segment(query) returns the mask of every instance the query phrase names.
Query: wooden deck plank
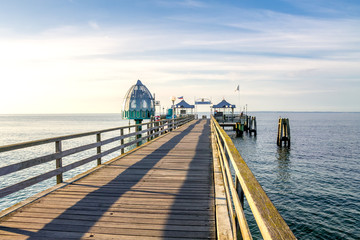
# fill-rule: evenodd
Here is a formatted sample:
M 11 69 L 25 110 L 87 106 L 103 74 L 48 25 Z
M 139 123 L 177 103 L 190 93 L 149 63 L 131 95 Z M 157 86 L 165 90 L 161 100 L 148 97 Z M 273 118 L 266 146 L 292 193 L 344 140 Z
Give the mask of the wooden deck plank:
M 175 224 L 170 225 L 165 221 L 159 224 L 151 223 L 140 223 L 134 222 L 130 223 L 126 222 L 100 221 L 94 224 L 92 221 L 84 220 L 57 219 L 47 218 L 18 217 L 17 217 L 15 217 L 10 220 L 6 222 L 3 226 L 12 227 L 21 227 L 25 226 L 31 228 L 36 228 L 36 226 L 43 225 L 42 228 L 46 224 L 69 225 L 83 227 L 98 227 L 115 228 L 119 228 L 121 222 L 121 228 L 128 229 L 156 230 L 163 230 L 165 225 L 168 231 L 176 231 L 199 232 L 209 232 L 209 228 L 214 227 L 209 225 L 195 225 L 197 226 L 187 224 L 185 225 L 181 224 L 173 225 Z
M 135 216 L 133 212 L 123 212 L 109 211 L 104 213 L 101 211 L 88 211 L 74 210 L 64 213 L 64 211 L 59 209 L 51 209 L 51 213 L 58 216 L 55 218 L 63 218 L 63 216 L 73 215 L 84 216 L 90 216 L 94 219 L 100 219 L 104 216 L 116 218 L 137 218 L 160 219 L 166 219 L 169 221 L 175 220 L 179 220 L 204 221 L 214 221 L 207 215 L 199 215 L 191 214 L 193 215 L 179 214 L 174 214 L 172 218 L 168 220 L 168 213 L 137 213 Z M 26 211 L 30 214 L 32 213 L 41 214 L 48 214 L 50 209 L 34 208 L 30 211 Z
M 0 239 L 7 239 L 65 239 L 192 239 L 215 239 L 214 190 L 212 176 L 212 155 L 210 145 L 210 134 L 209 123 L 206 119 L 193 122 L 162 137 L 124 157 L 119 159 L 91 174 L 32 203 L 0 221 Z
M 178 220 L 174 219 L 170 221 L 165 217 L 152 218 L 140 217 L 133 216 L 129 214 L 128 216 L 124 214 L 120 217 L 116 216 L 101 216 L 101 222 L 125 223 L 132 223 L 155 224 L 159 224 L 166 225 L 164 224 L 175 225 L 187 225 L 193 226 L 215 225 L 214 221 L 204 220 L 188 220 L 180 219 Z M 48 218 L 53 219 L 55 218 L 60 219 L 79 220 L 83 220 L 90 221 L 97 220 L 97 216 L 89 215 L 65 214 L 60 217 L 62 218 L 57 218 L 58 214 L 51 212 L 44 212 L 40 213 L 34 212 L 21 212 L 16 215 L 12 219 L 24 217 L 35 218 L 33 219 L 40 218 Z M 147 215 L 142 215 L 145 216 Z M 32 220 L 35 221 L 37 220 Z
M 119 235 L 145 236 L 150 236 L 159 237 L 165 234 L 170 237 L 197 238 L 208 238 L 213 236 L 215 232 L 207 231 L 180 231 L 168 230 L 168 228 L 164 229 L 151 229 L 123 228 L 122 226 L 116 227 L 111 227 L 85 226 L 65 224 L 60 224 L 52 223 L 46 224 L 38 223 L 6 222 L 1 225 L 4 227 L 16 229 L 27 230 L 35 230 L 39 229 L 57 232 L 72 232 L 76 233 L 80 236 L 87 232 L 108 234 Z
M 63 198 L 75 198 L 78 200 L 79 204 L 83 202 L 94 201 L 98 201 L 113 203 L 117 200 L 118 200 L 118 202 L 133 201 L 137 201 L 137 199 L 144 199 L 138 196 L 128 196 L 122 197 L 119 201 L 117 197 L 101 196 L 94 196 L 88 197 L 84 199 L 83 196 L 79 195 L 72 195 L 68 194 L 64 195 L 60 195 L 54 194 L 56 197 Z M 178 198 L 179 202 L 204 202 L 204 199 L 200 198 L 195 199 L 187 198 Z M 158 200 L 159 202 L 164 201 L 173 201 L 175 197 L 171 198 L 151 198 L 147 199 L 150 201 L 154 201 Z M 208 201 L 207 204 L 209 204 Z
M 148 199 L 147 202 L 141 201 L 136 201 L 136 198 L 130 198 L 124 199 L 115 203 L 104 201 L 99 202 L 98 200 L 91 201 L 91 200 L 85 202 L 85 200 L 77 205 L 102 206 L 122 206 L 133 207 L 140 206 L 150 208 L 161 208 L 169 206 L 171 207 L 173 203 L 173 199 Z M 186 201 L 186 199 L 183 201 L 179 201 L 178 205 L 173 207 L 182 208 L 188 208 L 188 209 L 205 207 L 209 209 L 209 203 L 202 201 Z M 48 198 L 45 200 L 40 201 L 46 204 L 61 201 L 65 204 L 73 204 L 77 203 L 80 199 L 58 198 Z

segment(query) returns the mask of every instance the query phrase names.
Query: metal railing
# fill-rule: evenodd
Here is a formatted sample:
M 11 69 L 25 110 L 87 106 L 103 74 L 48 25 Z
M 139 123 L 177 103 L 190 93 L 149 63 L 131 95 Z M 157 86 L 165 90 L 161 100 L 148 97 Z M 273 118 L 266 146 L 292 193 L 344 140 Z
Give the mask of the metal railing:
M 231 139 L 221 127 L 213 116 L 211 116 L 211 125 L 214 142 L 215 142 L 213 151 L 217 154 L 217 159 L 219 159 L 222 174 L 226 197 L 228 213 L 228 218 L 234 238 L 243 239 L 252 239 L 252 235 L 249 229 L 244 212 L 244 197 L 246 199 L 262 236 L 265 239 L 297 239 L 294 235 L 271 201 L 266 194 L 247 165 L 234 145 Z M 232 165 L 234 172 L 233 177 L 230 165 Z
M 6 175 L 26 169 L 35 166 L 53 161 L 55 161 L 54 165 L 55 169 L 50 170 L 44 173 L 5 187 L 0 190 L 0 198 L 6 196 L 55 176 L 58 184 L 63 182 L 63 173 L 88 163 L 96 160 L 99 166 L 101 163 L 101 158 L 117 151 L 121 150 L 121 154 L 125 153 L 125 148 L 144 141 L 149 141 L 186 123 L 194 119 L 192 115 L 186 117 L 139 124 L 83 133 L 45 139 L 9 145 L 4 146 L 0 146 L 0 153 L 42 145 L 51 143 L 55 145 L 55 152 L 44 156 L 37 156 L 34 158 L 5 166 L 0 167 L 0 176 Z M 65 150 L 62 149 L 62 142 L 65 140 L 77 139 L 86 136 L 94 136 L 95 142 Z M 86 158 L 76 161 L 64 166 L 62 158 L 91 149 L 96 149 L 96 154 Z M 119 145 L 102 152 L 102 146 L 116 141 L 120 141 Z M 118 131 L 118 136 L 106 139 L 102 139 L 102 133 Z M 137 131 L 146 125 L 147 129 Z M 128 129 L 128 133 L 124 134 L 124 129 Z M 126 144 L 124 139 L 128 139 Z M 133 131 L 130 129 L 136 129 Z

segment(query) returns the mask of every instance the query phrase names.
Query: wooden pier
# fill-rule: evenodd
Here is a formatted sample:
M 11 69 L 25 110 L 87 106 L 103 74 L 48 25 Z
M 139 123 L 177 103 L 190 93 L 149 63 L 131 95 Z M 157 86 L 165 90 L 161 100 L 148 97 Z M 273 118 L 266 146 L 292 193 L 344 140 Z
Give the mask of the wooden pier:
M 0 239 L 236 239 L 242 236 L 243 239 L 252 239 L 243 211 L 244 196 L 246 197 L 264 239 L 296 239 L 291 231 L 250 171 L 226 134 L 214 119 L 194 120 L 188 118 L 159 124 L 145 123 L 148 129 L 142 130 L 142 137 L 127 143 L 123 141 L 125 137 L 134 136 L 140 132 L 124 134 L 121 130 L 121 136 L 106 141 L 96 136 L 97 143 L 60 152 L 44 157 L 48 159 L 58 160 L 66 155 L 91 146 L 96 149 L 97 154 L 90 159 L 96 161 L 106 153 L 101 151 L 101 146 L 109 142 L 121 140 L 121 145 L 116 150 L 124 149 L 125 145 L 134 144 L 143 140 L 150 141 L 116 158 L 74 178 L 58 184 L 52 188 L 1 212 L 0 217 Z M 45 142 L 54 142 L 58 147 L 60 139 L 68 139 L 74 136 L 65 137 L 0 147 L 0 152 L 28 147 Z M 45 161 L 43 156 L 25 162 L 26 166 L 16 164 L 0 168 L 0 176 Z M 0 196 L 5 196 L 23 187 L 31 185 L 27 179 L 20 183 L 0 190 Z M 49 171 L 54 175 L 67 171 L 67 167 L 56 164 L 57 172 Z M 235 169 L 235 179 L 231 177 L 229 165 L 230 161 Z M 76 137 L 92 134 L 97 136 L 103 132 L 91 132 Z

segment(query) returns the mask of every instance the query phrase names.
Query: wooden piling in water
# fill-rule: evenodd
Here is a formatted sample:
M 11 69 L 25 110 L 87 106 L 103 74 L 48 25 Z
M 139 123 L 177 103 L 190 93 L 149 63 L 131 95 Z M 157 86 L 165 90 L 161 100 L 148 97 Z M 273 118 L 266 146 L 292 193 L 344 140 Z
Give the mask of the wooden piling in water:
M 284 146 L 290 147 L 290 128 L 289 119 L 287 118 L 279 118 L 278 128 L 277 143 L 278 146 L 282 146 L 283 144 L 281 143 L 284 143 Z
M 241 124 L 241 122 L 237 122 L 235 126 L 236 133 L 236 137 L 241 137 L 243 136 L 244 128 L 244 124 Z
M 256 117 L 254 116 L 250 118 L 249 119 L 249 132 L 250 136 L 251 136 L 253 132 L 255 137 L 257 134 L 257 130 Z
M 245 122 L 244 131 L 249 132 L 250 128 L 249 129 L 249 124 L 251 116 L 245 115 L 245 120 L 246 118 Z

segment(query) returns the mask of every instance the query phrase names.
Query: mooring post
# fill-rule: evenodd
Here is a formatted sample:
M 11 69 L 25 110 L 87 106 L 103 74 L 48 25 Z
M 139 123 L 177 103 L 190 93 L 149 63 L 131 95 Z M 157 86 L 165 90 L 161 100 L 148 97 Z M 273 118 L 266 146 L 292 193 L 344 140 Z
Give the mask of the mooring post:
M 253 132 L 255 137 L 257 134 L 257 130 L 256 117 L 254 116 L 252 117 L 251 118 L 250 123 L 249 127 L 250 127 L 249 131 L 250 135 L 250 137 Z
M 236 124 L 236 137 L 242 137 L 243 135 L 243 126 L 241 122 L 239 122 L 237 123 Z M 241 121 L 241 119 L 239 120 Z
M 282 119 L 280 117 L 278 123 L 278 128 L 277 141 L 277 145 L 280 146 L 281 145 L 280 142 L 280 137 L 281 127 L 281 123 Z
M 246 115 L 245 114 L 246 118 L 246 121 L 244 131 L 249 132 L 250 120 L 250 116 Z
M 258 135 L 257 134 L 257 124 L 256 117 L 253 117 L 254 127 L 254 136 Z
M 288 117 L 285 121 L 285 125 L 284 126 L 286 133 L 286 142 L 288 147 L 290 147 L 290 128 L 289 121 Z
M 252 118 L 253 117 L 249 116 L 248 121 L 249 125 L 248 123 L 248 134 L 249 132 L 251 136 L 251 130 L 250 132 L 252 125 Z
M 286 146 L 290 147 L 290 128 L 289 119 L 287 118 L 279 118 L 278 129 L 277 144 L 278 146 L 282 146 L 283 141 L 284 142 L 284 146 Z

